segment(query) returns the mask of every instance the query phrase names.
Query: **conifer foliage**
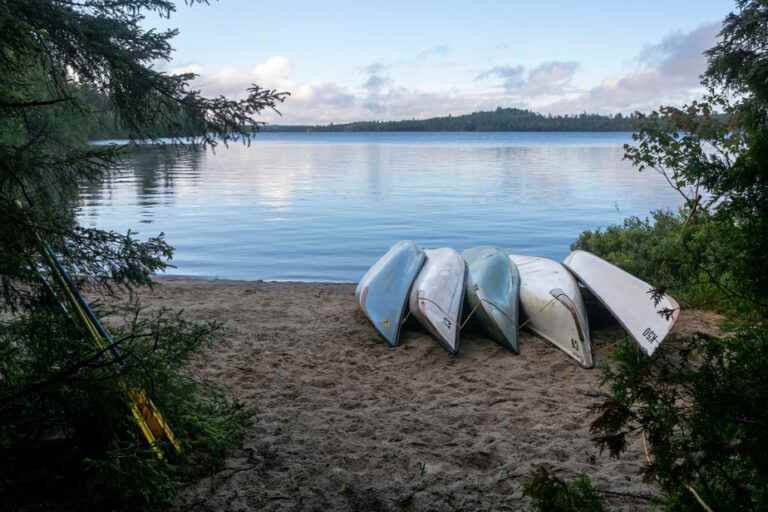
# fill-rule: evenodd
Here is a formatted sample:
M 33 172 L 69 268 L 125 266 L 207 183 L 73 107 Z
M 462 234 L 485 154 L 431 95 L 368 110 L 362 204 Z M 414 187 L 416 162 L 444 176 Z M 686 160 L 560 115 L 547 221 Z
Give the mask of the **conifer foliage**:
M 646 117 L 635 136 L 636 144 L 626 148 L 627 157 L 640 169 L 660 172 L 686 200 L 680 213 L 655 213 L 655 224 L 634 219 L 606 231 L 583 234 L 574 246 L 596 252 L 658 285 L 668 285 L 673 293 L 682 293 L 686 302 L 713 303 L 729 315 L 728 336 L 719 337 L 701 333 L 670 337 L 651 359 L 627 342 L 618 346 L 602 375 L 611 395 L 598 407 L 600 414 L 591 427 L 598 443 L 616 456 L 641 437 L 648 440 L 647 477 L 659 483 L 666 496 L 666 509 L 680 511 L 708 510 L 731 511 L 768 509 L 768 414 L 764 405 L 768 399 L 768 210 L 768 3 L 764 0 L 738 0 L 735 11 L 726 17 L 715 46 L 707 52 L 709 63 L 703 84 L 709 89 L 704 101 L 681 107 L 664 107 Z
M 220 391 L 192 380 L 181 368 L 193 353 L 214 342 L 217 325 L 191 322 L 168 310 L 145 315 L 135 303 L 113 310 L 97 309 L 97 315 L 117 319 L 110 328 L 121 355 L 119 361 L 107 356 L 65 312 L 65 301 L 45 282 L 46 268 L 40 254 L 42 245 L 50 247 L 79 286 L 101 293 L 150 284 L 152 274 L 167 267 L 173 251 L 160 235 L 141 241 L 131 233 L 118 233 L 79 226 L 74 215 L 79 187 L 99 181 L 126 148 L 88 145 L 87 134 L 110 113 L 108 120 L 133 139 L 180 138 L 198 148 L 236 141 L 246 141 L 259 126 L 258 113 L 278 106 L 287 94 L 253 85 L 241 99 L 207 98 L 191 85 L 195 75 L 162 72 L 164 62 L 170 60 L 175 30 L 157 31 L 147 27 L 145 16 L 150 13 L 168 18 L 177 9 L 174 2 L 162 0 L 0 0 L 0 290 L 0 508 L 23 510 L 30 507 L 88 509 L 152 508 L 171 502 L 179 481 L 216 465 L 243 434 L 249 413 Z M 185 450 L 180 459 L 158 461 L 133 423 L 124 391 L 125 387 L 145 390 L 171 424 Z

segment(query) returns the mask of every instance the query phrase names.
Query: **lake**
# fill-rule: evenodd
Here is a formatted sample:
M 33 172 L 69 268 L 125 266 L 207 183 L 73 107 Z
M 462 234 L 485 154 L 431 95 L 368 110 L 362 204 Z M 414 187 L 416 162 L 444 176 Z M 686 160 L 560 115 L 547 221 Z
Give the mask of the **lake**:
M 520 253 L 562 259 L 581 231 L 619 223 L 629 215 L 647 216 L 652 209 L 679 207 L 681 198 L 653 171 L 638 173 L 623 158 L 622 144 L 632 141 L 629 133 L 258 133 L 249 147 L 238 144 L 200 152 L 149 146 L 131 153 L 101 183 L 82 187 L 78 216 L 82 225 L 124 232 L 133 228 L 144 238 L 162 232 L 176 249 L 171 274 L 239 279 L 325 281 L 355 282 L 396 240 L 412 239 L 425 248 L 447 246 L 460 250 L 477 245 L 491 244 Z

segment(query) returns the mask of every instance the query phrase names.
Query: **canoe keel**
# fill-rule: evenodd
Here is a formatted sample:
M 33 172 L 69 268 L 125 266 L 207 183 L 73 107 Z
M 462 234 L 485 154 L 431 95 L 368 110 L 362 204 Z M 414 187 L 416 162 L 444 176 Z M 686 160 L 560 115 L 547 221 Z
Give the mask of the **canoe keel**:
M 459 341 L 460 321 L 464 298 L 466 279 L 466 266 L 462 257 L 454 249 L 444 248 L 425 251 L 426 261 L 413 284 L 409 301 L 410 311 L 429 332 L 453 355 L 459 351 Z
M 519 300 L 520 276 L 517 268 L 504 252 L 495 247 L 483 246 L 469 249 L 462 253 L 468 267 L 466 297 L 472 312 L 479 320 L 492 339 L 512 352 L 519 353 Z

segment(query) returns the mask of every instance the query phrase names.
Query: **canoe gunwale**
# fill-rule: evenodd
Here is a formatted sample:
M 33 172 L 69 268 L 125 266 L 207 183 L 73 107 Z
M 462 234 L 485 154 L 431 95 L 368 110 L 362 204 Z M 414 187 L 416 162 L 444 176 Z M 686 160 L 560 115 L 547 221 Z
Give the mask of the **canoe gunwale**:
M 587 369 L 594 369 L 594 363 L 591 365 L 587 365 L 582 362 L 563 350 L 555 340 L 546 335 L 535 328 L 529 325 L 528 325 L 523 328 L 530 330 L 536 336 L 550 344 L 555 348 L 559 350 L 569 357 L 578 364 L 580 368 Z
M 421 293 L 417 292 L 417 296 L 415 300 L 420 301 L 428 302 L 437 308 L 443 315 L 447 317 L 449 313 L 445 311 L 439 303 L 429 298 L 422 295 Z
M 588 339 L 584 331 L 584 326 L 582 326 L 581 316 L 579 315 L 575 304 L 571 298 L 561 289 L 558 288 L 550 290 L 550 294 L 568 310 L 574 319 L 577 329 L 577 331 L 580 341 L 584 342 Z M 567 301 L 562 298 L 563 297 L 567 298 Z
M 504 310 L 504 309 L 499 306 L 494 302 L 481 296 L 480 294 L 477 294 L 478 298 L 481 303 L 490 305 L 496 310 L 512 322 L 516 321 L 508 315 Z M 491 313 L 484 306 L 483 308 L 489 314 Z
M 555 298 L 569 311 L 573 318 L 582 347 L 584 347 L 585 354 L 584 360 L 577 360 L 578 364 L 585 369 L 590 369 L 594 368 L 594 355 L 592 354 L 591 339 L 588 334 L 589 325 L 583 325 L 581 316 L 578 313 L 576 306 L 571 298 L 561 290 L 558 291 L 562 292 Z M 561 297 L 566 297 L 568 301 L 562 300 Z M 589 364 L 585 363 L 589 360 Z M 585 327 L 587 330 L 585 333 Z

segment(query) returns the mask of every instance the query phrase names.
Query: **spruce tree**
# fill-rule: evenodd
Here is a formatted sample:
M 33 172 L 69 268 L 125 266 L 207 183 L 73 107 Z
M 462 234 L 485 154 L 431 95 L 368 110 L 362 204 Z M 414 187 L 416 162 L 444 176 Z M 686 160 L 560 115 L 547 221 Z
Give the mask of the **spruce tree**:
M 145 26 L 147 12 L 169 18 L 176 4 L 165 0 L 0 0 L 0 317 L 0 493 L 4 507 L 106 508 L 151 507 L 171 502 L 179 480 L 220 461 L 227 448 L 235 446 L 248 418 L 238 405 L 217 391 L 197 383 L 179 371 L 189 355 L 213 340 L 214 325 L 191 323 L 167 311 L 148 319 L 134 313 L 134 305 L 111 313 L 127 318 L 113 333 L 123 355 L 119 365 L 99 350 L 77 324 L 63 312 L 60 300 L 46 283 L 41 248 L 49 246 L 78 285 L 105 290 L 151 284 L 152 273 L 165 269 L 173 252 L 160 235 L 143 241 L 131 235 L 80 226 L 74 213 L 81 185 L 99 182 L 129 146 L 90 146 L 86 136 L 104 121 L 133 140 L 165 137 L 201 148 L 236 141 L 246 141 L 259 126 L 257 114 L 280 104 L 286 94 L 252 85 L 242 99 L 208 98 L 193 88 L 194 74 L 173 75 L 160 69 L 171 57 L 175 30 L 157 31 Z M 124 392 L 126 386 L 148 389 L 183 443 L 185 463 L 156 459 L 132 423 Z

